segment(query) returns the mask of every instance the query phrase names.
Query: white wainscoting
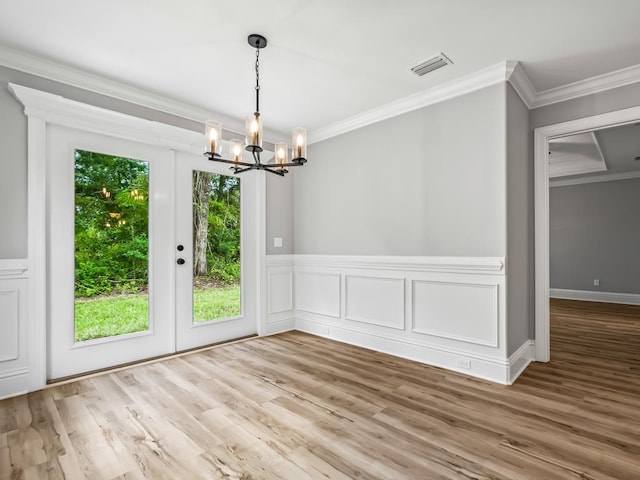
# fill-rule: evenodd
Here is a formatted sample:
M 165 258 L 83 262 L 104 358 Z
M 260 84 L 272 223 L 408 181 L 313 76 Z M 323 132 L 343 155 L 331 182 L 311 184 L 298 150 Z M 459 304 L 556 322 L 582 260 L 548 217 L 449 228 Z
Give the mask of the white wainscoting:
M 30 385 L 28 345 L 27 278 L 27 260 L 0 260 L 0 399 L 25 393 L 29 390 Z
M 267 312 L 266 323 L 262 334 L 267 335 L 280 333 L 295 329 L 294 303 L 293 256 L 282 256 L 267 256 L 266 268 L 267 290 Z
M 341 318 L 341 275 L 338 273 L 331 273 L 307 271 L 296 271 L 295 278 L 295 302 L 296 310 L 326 317 Z
M 504 258 L 332 256 L 326 255 L 283 255 L 267 257 L 267 272 L 269 296 L 274 305 L 289 305 L 288 299 L 293 298 L 292 311 L 278 312 L 270 307 L 269 319 L 294 318 L 294 329 L 464 373 L 504 384 L 512 383 L 533 358 L 530 340 L 509 358 L 507 354 L 507 338 Z M 285 281 L 284 272 L 292 274 L 293 282 Z
M 498 347 L 498 284 L 491 285 L 483 284 L 440 282 L 413 280 L 413 332 L 421 334 L 453 339 L 493 347 Z
M 345 275 L 345 319 L 349 321 L 366 323 L 401 330 L 405 330 L 405 278 L 395 278 L 354 275 Z

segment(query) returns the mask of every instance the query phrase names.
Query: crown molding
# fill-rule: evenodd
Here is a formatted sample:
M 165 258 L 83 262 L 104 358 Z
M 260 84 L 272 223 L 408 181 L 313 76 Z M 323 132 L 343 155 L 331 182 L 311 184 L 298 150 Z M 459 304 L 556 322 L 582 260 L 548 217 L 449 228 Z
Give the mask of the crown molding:
M 508 81 L 529 109 L 533 109 L 616 88 L 640 82 L 640 65 L 634 66 L 555 88 L 537 92 L 520 62 L 509 60 L 461 78 L 386 104 L 336 123 L 331 124 L 310 132 L 310 143 L 315 143 L 381 121 L 446 100 L 501 82 Z
M 64 84 L 161 112 L 197 122 L 204 123 L 207 119 L 216 118 L 222 122 L 225 131 L 243 134 L 245 130 L 244 121 L 208 110 L 136 87 L 46 59 L 41 57 L 4 46 L 0 46 L 0 65 L 25 73 L 41 77 Z M 265 139 L 281 137 L 282 133 L 265 129 Z
M 537 92 L 536 96 L 531 108 L 537 108 L 573 99 L 640 82 L 640 64 L 593 77 L 558 87 Z
M 309 144 L 316 143 L 363 127 L 444 101 L 472 92 L 497 83 L 506 81 L 510 75 L 512 68 L 511 62 L 502 62 L 474 73 L 441 85 L 437 85 L 428 89 L 388 103 L 381 106 L 361 113 L 346 119 L 312 131 L 309 135 Z
M 640 64 L 566 85 L 538 92 L 534 88 L 521 64 L 516 61 L 505 61 L 455 80 L 400 99 L 310 132 L 310 143 L 315 143 L 390 118 L 487 87 L 500 82 L 509 81 L 529 110 L 640 82 Z M 0 46 L 0 65 L 19 71 L 161 112 L 200 123 L 212 118 L 218 118 L 224 125 L 225 130 L 240 134 L 244 133 L 244 122 L 240 119 L 218 113 L 95 74 L 5 46 Z M 265 139 L 280 138 L 284 133 L 265 129 Z
M 558 187 L 592 183 L 596 183 L 640 178 L 640 171 L 628 171 L 630 172 L 608 173 L 567 179 L 549 180 L 549 187 Z
M 520 97 L 525 105 L 530 109 L 532 108 L 536 101 L 537 93 L 522 66 L 519 62 L 511 61 L 506 62 L 511 68 L 511 72 L 508 78 L 509 82 Z

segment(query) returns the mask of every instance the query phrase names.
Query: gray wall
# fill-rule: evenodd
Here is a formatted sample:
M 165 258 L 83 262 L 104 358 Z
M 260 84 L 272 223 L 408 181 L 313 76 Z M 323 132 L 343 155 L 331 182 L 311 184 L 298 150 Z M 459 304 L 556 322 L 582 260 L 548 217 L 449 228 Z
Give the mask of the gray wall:
M 7 83 L 14 83 L 60 95 L 64 97 L 111 110 L 200 132 L 204 127 L 200 123 L 66 85 L 3 67 L 0 67 L 0 147 L 0 228 L 0 258 L 24 258 L 27 254 L 27 121 L 22 109 L 22 105 L 9 93 Z M 292 193 L 291 183 L 278 178 L 284 185 L 283 191 L 275 188 L 273 179 L 269 180 L 267 186 L 267 211 L 272 210 L 268 203 L 273 200 L 280 212 L 278 215 L 268 212 L 267 225 L 267 232 L 273 236 L 284 236 L 284 248 L 276 249 L 275 253 L 293 253 L 292 212 L 290 204 Z M 273 240 L 267 237 L 267 248 L 272 250 Z
M 550 278 L 551 288 L 640 294 L 640 179 L 623 180 L 550 188 Z M 593 279 L 600 279 L 600 287 L 593 286 Z
M 289 174 L 283 178 L 267 173 L 266 192 L 266 204 L 268 207 L 266 213 L 266 238 L 267 254 L 294 254 L 293 207 L 293 189 L 295 174 L 295 168 L 291 168 Z M 282 238 L 282 248 L 275 248 L 273 240 L 275 236 Z
M 533 218 L 528 215 L 528 208 L 533 199 L 533 185 L 530 181 L 533 175 L 532 140 L 529 125 L 529 110 L 508 83 L 506 92 L 507 110 L 506 134 L 507 146 L 507 180 L 506 184 L 507 208 L 507 280 L 508 355 L 512 354 L 528 339 L 534 337 L 533 327 L 534 323 L 534 269 Z
M 505 158 L 505 84 L 499 84 L 347 133 L 309 146 L 309 164 L 297 171 L 294 186 L 294 213 L 295 253 L 303 254 L 490 256 L 506 255 Z

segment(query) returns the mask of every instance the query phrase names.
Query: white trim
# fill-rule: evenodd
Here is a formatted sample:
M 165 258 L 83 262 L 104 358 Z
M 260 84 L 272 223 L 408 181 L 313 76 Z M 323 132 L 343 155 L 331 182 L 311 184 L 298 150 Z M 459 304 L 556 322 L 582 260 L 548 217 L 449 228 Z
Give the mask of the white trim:
M 360 274 L 356 275 L 346 273 L 344 275 L 344 296 L 343 294 L 344 305 L 342 309 L 344 313 L 344 319 L 348 321 L 380 326 L 386 328 L 391 328 L 399 330 L 405 330 L 406 304 L 405 306 L 406 285 L 407 281 L 406 278 L 394 277 L 388 277 L 364 275 Z M 395 282 L 400 283 L 402 288 L 402 301 L 400 317 L 400 321 L 394 324 L 390 323 L 385 323 L 374 319 L 356 315 L 350 315 L 350 298 L 349 279 L 372 280 L 376 281 Z M 371 299 L 366 302 L 371 304 Z
M 61 96 L 10 83 L 8 88 L 25 107 L 25 114 L 31 117 L 36 117 L 48 123 L 78 129 L 84 131 L 116 137 L 122 139 L 152 145 L 160 146 L 190 153 L 201 153 L 204 145 L 204 134 L 157 122 L 144 119 L 71 100 Z
M 256 316 L 257 334 L 261 336 L 273 333 L 274 327 L 268 325 L 269 316 L 268 311 L 269 306 L 266 263 L 266 201 L 266 171 L 256 171 L 255 186 L 256 186 L 255 201 L 256 222 L 255 227 L 256 231 L 255 240 L 254 251 L 256 267 L 255 272 L 256 276 L 255 280 L 256 310 L 255 312 Z
M 27 390 L 32 391 L 44 388 L 46 384 L 47 326 L 47 297 L 46 293 L 47 288 L 46 201 L 46 121 L 35 112 L 27 117 L 27 156 L 28 180 L 27 191 L 28 213 L 28 264 L 29 278 L 27 286 L 27 293 L 28 305 L 27 320 L 28 344 L 27 351 L 29 370 L 26 382 Z
M 28 270 L 28 259 L 0 259 L 0 278 L 5 277 L 11 277 L 26 278 L 26 273 Z
M 297 255 L 291 254 L 276 255 L 270 254 L 272 255 L 266 255 L 266 267 L 276 267 L 280 266 L 285 267 L 293 267 L 294 262 Z
M 309 144 L 315 143 L 391 118 L 434 104 L 460 96 L 508 80 L 515 63 L 505 61 L 444 84 L 440 84 L 428 89 L 388 103 L 326 126 L 313 130 L 309 135 Z
M 415 333 L 454 340 L 469 343 L 496 348 L 499 346 L 499 337 L 500 321 L 498 299 L 498 294 L 499 284 L 479 284 L 443 281 L 413 279 L 411 283 L 411 315 L 412 321 L 410 327 L 411 331 Z M 415 288 L 417 284 L 441 285 L 487 289 L 491 289 L 493 294 L 492 303 L 492 312 L 491 317 L 494 324 L 492 330 L 492 337 L 490 341 L 486 341 L 482 339 L 457 335 L 445 332 L 442 332 L 431 329 L 426 329 L 416 328 L 416 308 L 415 301 L 416 297 Z
M 496 274 L 504 275 L 504 257 L 456 257 L 422 256 L 376 256 L 334 255 L 313 255 L 297 254 L 286 256 L 280 260 L 274 254 L 268 257 L 273 264 L 279 261 L 292 261 L 295 267 L 308 266 L 316 267 L 349 268 L 391 270 L 399 270 L 419 272 L 438 272 Z
M 622 293 L 592 291 L 565 289 L 558 289 L 550 288 L 550 298 L 567 299 L 596 302 L 636 305 L 640 305 L 640 294 Z
M 573 99 L 640 82 L 640 64 L 637 65 L 596 76 L 583 80 L 575 82 L 558 87 L 541 91 L 536 93 L 535 99 L 530 108 L 537 108 Z
M 535 329 L 536 361 L 548 362 L 550 358 L 549 333 L 549 196 L 548 161 L 548 141 L 553 138 L 631 123 L 640 119 L 640 106 L 538 128 L 534 132 L 534 177 L 535 235 Z
M 525 105 L 530 109 L 535 104 L 537 93 L 521 64 L 518 62 L 514 62 L 511 75 L 509 77 L 509 82 L 520 97 Z
M 521 375 L 529 364 L 535 360 L 535 342 L 532 340 L 527 340 L 508 358 L 508 372 L 509 384 L 513 384 L 517 378 Z
M 296 330 L 396 356 L 462 373 L 502 384 L 509 384 L 508 370 L 509 366 L 506 359 L 456 349 L 386 334 L 381 334 L 347 325 L 335 325 L 309 319 L 296 318 Z M 471 360 L 473 369 L 465 369 L 457 366 L 460 359 Z
M 612 181 L 625 180 L 640 178 L 640 171 L 627 171 L 629 172 L 609 173 L 579 177 L 578 178 L 566 179 L 550 180 L 549 187 L 556 187 L 569 186 L 573 185 L 595 183 Z

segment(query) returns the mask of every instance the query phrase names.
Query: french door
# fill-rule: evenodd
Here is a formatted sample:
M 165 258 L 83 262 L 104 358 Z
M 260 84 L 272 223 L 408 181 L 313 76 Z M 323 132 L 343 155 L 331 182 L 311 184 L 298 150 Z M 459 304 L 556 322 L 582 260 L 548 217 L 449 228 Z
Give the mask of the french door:
M 255 251 L 256 243 L 253 226 L 256 221 L 255 177 L 233 178 L 224 167 L 213 165 L 202 156 L 52 125 L 47 134 L 48 299 L 48 379 L 55 379 L 124 364 L 256 333 L 256 260 L 246 252 Z

